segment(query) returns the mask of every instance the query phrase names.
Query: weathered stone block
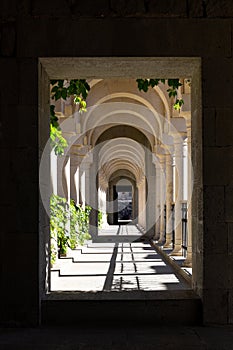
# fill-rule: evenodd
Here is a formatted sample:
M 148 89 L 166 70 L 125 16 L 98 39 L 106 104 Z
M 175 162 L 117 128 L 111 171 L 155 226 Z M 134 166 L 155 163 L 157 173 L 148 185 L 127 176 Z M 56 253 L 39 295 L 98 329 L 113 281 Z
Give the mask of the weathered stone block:
M 233 324 L 233 289 L 230 289 L 229 292 L 229 318 L 228 322 L 231 324 Z
M 17 0 L 10 0 L 6 1 L 2 0 L 0 3 L 0 18 L 6 19 L 14 17 L 17 15 Z
M 203 294 L 203 313 L 204 323 L 209 324 L 226 324 L 228 320 L 228 294 L 227 290 L 214 288 L 213 289 L 213 285 L 210 289 L 204 289 Z
M 37 59 L 33 59 L 27 58 L 26 59 L 22 59 L 20 60 L 19 71 L 19 104 L 26 105 L 37 105 L 38 103 L 38 63 Z
M 110 5 L 108 0 L 98 0 L 94 1 L 88 0 L 84 2 L 81 0 L 68 0 L 70 11 L 73 15 L 78 16 L 85 17 L 103 17 L 109 15 L 111 11 L 110 9 Z M 136 6 L 136 1 L 135 4 Z
M 228 278 L 229 282 L 228 287 L 232 289 L 233 289 L 233 254 L 232 254 L 228 256 Z
M 17 133 L 16 137 L 17 143 L 17 147 L 28 147 L 28 146 L 32 147 L 37 148 L 38 144 L 38 109 L 34 106 L 33 105 L 27 106 L 19 105 L 17 109 L 17 127 L 16 131 Z
M 194 0 L 188 0 L 188 11 L 189 17 L 203 17 L 204 13 L 203 5 L 203 1 L 202 0 L 198 0 L 192 1 Z
M 15 55 L 16 43 L 16 33 L 15 22 L 7 22 L 9 23 L 2 24 L 1 28 L 0 43 L 0 55 L 9 57 Z
M 231 187 L 227 186 L 225 189 L 225 218 L 227 222 L 233 222 L 233 187 Z
M 221 108 L 216 110 L 216 142 L 217 146 L 229 146 L 229 145 L 233 146 L 233 114 L 232 109 L 228 108 L 230 109 Z
M 215 123 L 216 125 L 215 118 L 216 120 L 215 114 L 215 110 L 212 108 L 204 108 L 203 111 L 203 144 L 210 147 L 213 146 L 215 146 L 216 140 L 216 128 Z
M 142 14 L 142 15 L 146 12 L 146 8 L 143 0 L 110 0 L 110 8 L 113 12 L 115 15 L 122 16 L 133 15 L 138 14 Z
M 19 56 L 30 57 L 63 56 L 141 56 L 163 56 L 224 56 L 231 56 L 231 24 L 216 20 L 207 22 L 204 20 L 185 20 L 173 19 L 172 21 L 167 19 L 136 18 L 126 19 L 113 18 L 103 19 L 80 19 L 76 20 L 64 19 L 43 19 L 43 22 L 37 18 L 33 20 L 29 19 L 22 21 L 18 21 L 17 41 L 18 43 L 17 51 Z M 82 33 L 74 38 L 69 33 Z M 58 42 L 62 42 L 62 45 L 57 45 Z M 54 28 L 59 28 L 59 30 L 54 30 Z M 177 38 L 182 38 L 182 40 L 177 40 Z
M 229 286 L 229 274 L 230 272 L 229 259 L 227 255 L 223 253 L 224 254 L 209 254 L 205 253 L 204 258 L 204 268 L 205 284 L 205 288 L 210 289 L 214 287 L 214 288 L 218 289 L 223 288 L 227 289 Z M 219 233 L 219 239 L 221 239 L 221 235 Z
M 204 147 L 204 155 L 203 159 L 204 169 L 204 175 L 203 180 L 205 185 L 218 185 L 216 186 L 224 185 L 222 186 L 232 184 L 233 180 L 232 177 L 233 147 L 223 147 L 219 148 L 211 147 Z
M 233 223 L 228 223 L 228 254 L 229 254 L 233 255 Z
M 233 72 L 233 58 L 220 58 L 213 57 L 209 58 L 203 58 L 202 62 L 203 90 L 203 107 L 211 107 L 224 108 L 233 106 L 232 94 Z M 221 55 L 226 57 L 226 52 Z M 219 47 L 219 42 L 215 44 Z M 215 35 L 213 31 L 213 36 Z
M 70 1 L 62 0 L 52 0 L 48 1 L 44 0 L 33 0 L 31 5 L 32 9 L 31 11 L 32 15 L 38 16 L 57 16 L 61 17 L 66 16 L 71 14 L 71 12 L 68 3 Z
M 0 68 L 1 84 L 5 87 L 1 89 L 0 94 L 0 100 L 1 104 L 11 105 L 15 105 L 18 103 L 18 99 L 19 93 L 17 85 L 18 79 L 18 69 L 17 60 L 14 58 L 0 58 Z
M 206 0 L 206 13 L 208 17 L 232 17 L 233 15 L 233 2 L 230 0 Z
M 29 148 L 24 148 L 15 150 L 14 153 L 15 158 L 12 167 L 12 171 L 14 172 L 15 176 L 15 181 L 17 181 L 17 183 L 22 183 L 24 187 L 22 191 L 28 192 L 26 190 L 27 186 L 31 186 L 31 184 L 36 183 L 37 183 L 38 177 L 38 159 L 37 148 L 31 148 L 33 147 Z M 27 195 L 26 196 L 30 195 L 30 193 Z
M 217 223 L 213 224 L 208 222 L 205 226 L 205 237 L 206 237 L 204 241 L 204 251 L 208 254 L 223 254 L 227 251 L 228 239 L 228 227 L 226 223 Z
M 204 189 L 204 217 L 206 224 L 206 225 L 210 225 L 212 223 L 220 222 L 224 222 L 224 187 L 222 186 L 205 186 Z M 205 235 L 205 239 L 207 239 L 207 244 L 209 239 L 211 239 L 211 237 L 206 237 Z
M 184 0 L 176 1 L 178 0 L 148 0 L 150 1 L 146 1 L 146 3 L 147 13 L 152 16 L 159 17 L 185 17 L 187 16 L 187 12 L 186 1 Z
M 7 147 L 11 148 L 14 145 L 17 133 L 17 106 L 15 105 L 0 105 L 0 146 L 6 149 Z

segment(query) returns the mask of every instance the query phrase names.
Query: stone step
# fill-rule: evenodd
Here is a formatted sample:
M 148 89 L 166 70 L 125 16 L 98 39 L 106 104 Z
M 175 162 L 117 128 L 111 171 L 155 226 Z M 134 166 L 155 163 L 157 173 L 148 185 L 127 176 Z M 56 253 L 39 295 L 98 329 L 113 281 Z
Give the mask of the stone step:
M 68 294 L 65 296 L 66 300 L 59 299 L 59 293 L 57 294 L 58 300 L 42 300 L 42 325 L 49 325 L 53 326 L 60 325 L 64 326 L 69 325 L 95 326 L 97 324 L 104 324 L 108 325 L 112 324 L 120 326 L 131 325 L 129 326 L 150 325 L 156 326 L 171 325 L 175 326 L 182 325 L 200 325 L 202 322 L 200 315 L 202 315 L 202 304 L 200 298 L 195 295 L 192 291 L 174 291 L 173 289 L 172 293 L 168 291 L 158 292 L 147 292 L 143 291 L 119 292 L 80 293 Z

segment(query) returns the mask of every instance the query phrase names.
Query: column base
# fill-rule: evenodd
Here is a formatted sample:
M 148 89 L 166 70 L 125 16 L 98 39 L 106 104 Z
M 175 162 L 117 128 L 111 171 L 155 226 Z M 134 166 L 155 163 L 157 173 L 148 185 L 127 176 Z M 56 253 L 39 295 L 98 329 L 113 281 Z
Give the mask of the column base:
M 183 255 L 182 248 L 174 248 L 174 250 L 168 255 L 177 256 L 182 256 Z
M 167 240 L 163 246 L 163 248 L 171 248 L 172 242 L 168 241 Z
M 190 258 L 186 258 L 184 262 L 182 263 L 182 267 L 192 267 L 192 259 Z
M 160 244 L 163 244 L 165 241 L 164 233 L 160 233 L 160 237 L 159 235 L 160 239 L 159 237 L 158 242 Z

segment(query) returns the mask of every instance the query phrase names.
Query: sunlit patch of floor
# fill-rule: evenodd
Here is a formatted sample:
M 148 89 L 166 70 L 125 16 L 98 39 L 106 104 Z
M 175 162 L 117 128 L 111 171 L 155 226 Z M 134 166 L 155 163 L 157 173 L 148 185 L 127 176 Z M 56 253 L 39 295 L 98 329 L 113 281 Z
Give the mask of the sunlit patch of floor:
M 51 271 L 51 291 L 130 291 L 134 290 L 141 291 L 186 290 L 191 289 L 189 285 L 173 271 L 170 265 L 167 265 L 159 254 L 147 243 L 93 243 L 89 242 L 86 245 L 75 250 L 70 251 L 68 257 L 59 259 Z

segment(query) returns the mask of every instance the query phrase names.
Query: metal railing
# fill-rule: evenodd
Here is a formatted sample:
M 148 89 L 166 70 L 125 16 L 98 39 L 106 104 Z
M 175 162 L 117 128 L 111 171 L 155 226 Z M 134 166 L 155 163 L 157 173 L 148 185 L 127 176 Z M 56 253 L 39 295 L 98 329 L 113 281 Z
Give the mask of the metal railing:
M 188 238 L 187 231 L 187 203 L 183 201 L 181 209 L 182 211 L 182 252 L 184 256 L 185 257 L 186 257 L 187 251 Z M 171 205 L 172 217 L 172 241 L 173 247 L 174 249 L 175 237 L 175 204 L 173 204 Z M 164 206 L 164 214 L 163 212 L 164 218 L 164 224 L 165 236 L 164 234 L 165 241 L 166 243 L 166 203 Z
M 184 257 L 186 257 L 187 253 L 188 238 L 187 231 L 187 203 L 185 202 L 183 203 L 182 204 L 182 209 L 181 207 L 182 213 L 182 248 Z

